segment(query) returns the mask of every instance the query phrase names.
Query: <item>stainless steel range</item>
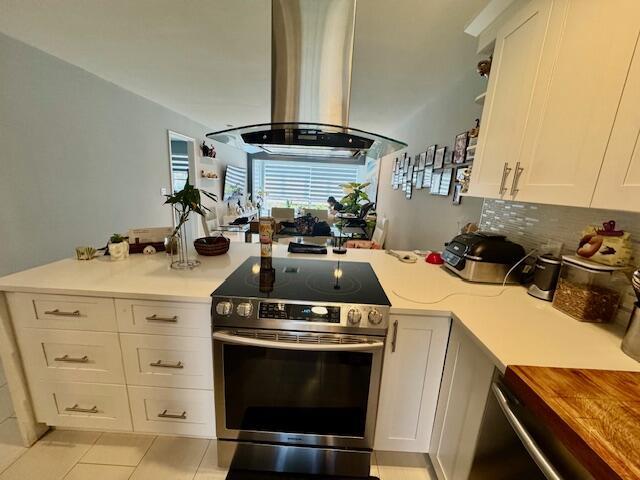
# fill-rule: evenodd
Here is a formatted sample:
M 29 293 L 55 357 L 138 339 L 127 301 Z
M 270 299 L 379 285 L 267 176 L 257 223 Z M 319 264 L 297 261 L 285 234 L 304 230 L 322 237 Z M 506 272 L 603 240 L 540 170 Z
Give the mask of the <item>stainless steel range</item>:
M 212 308 L 216 426 L 220 462 L 239 469 L 331 475 L 368 476 L 375 425 L 384 344 L 390 304 L 371 266 L 367 263 L 326 261 L 252 257 L 243 263 L 213 294 Z

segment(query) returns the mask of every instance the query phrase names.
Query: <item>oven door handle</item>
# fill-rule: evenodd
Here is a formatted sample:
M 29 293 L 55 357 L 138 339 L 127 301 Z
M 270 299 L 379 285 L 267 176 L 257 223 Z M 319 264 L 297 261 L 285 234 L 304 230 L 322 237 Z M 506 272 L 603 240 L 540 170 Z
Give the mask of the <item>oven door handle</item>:
M 541 471 L 548 480 L 563 480 L 563 478 L 558 472 L 540 448 L 537 443 L 513 411 L 510 406 L 506 395 L 499 384 L 494 382 L 491 387 L 500 407 L 509 423 L 521 441 L 523 445 Z
M 251 338 L 233 335 L 220 331 L 213 333 L 213 339 L 226 343 L 269 348 L 293 350 L 318 351 L 364 351 L 381 350 L 384 346 L 384 341 L 373 341 L 368 343 L 342 344 L 325 344 L 303 343 L 292 342 Z

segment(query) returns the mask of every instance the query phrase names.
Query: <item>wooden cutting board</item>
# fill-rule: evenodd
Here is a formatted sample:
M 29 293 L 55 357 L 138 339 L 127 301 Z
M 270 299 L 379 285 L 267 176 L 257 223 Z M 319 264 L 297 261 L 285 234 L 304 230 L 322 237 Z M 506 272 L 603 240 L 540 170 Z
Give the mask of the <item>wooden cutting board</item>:
M 640 479 L 640 373 L 629 372 L 520 366 L 508 366 L 505 375 L 505 383 L 528 409 L 544 422 L 586 468 L 598 479 L 608 480 L 623 479 Z

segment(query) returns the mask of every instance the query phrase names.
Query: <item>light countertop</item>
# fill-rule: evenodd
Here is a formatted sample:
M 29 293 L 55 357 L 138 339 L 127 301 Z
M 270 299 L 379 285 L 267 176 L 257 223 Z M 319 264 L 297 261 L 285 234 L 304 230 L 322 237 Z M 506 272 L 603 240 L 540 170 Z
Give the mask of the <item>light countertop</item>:
M 421 259 L 415 264 L 405 264 L 381 251 L 350 249 L 346 255 L 292 255 L 292 257 L 348 261 L 365 261 L 371 264 L 392 304 L 391 314 L 426 315 L 441 314 L 452 315 L 470 334 L 503 372 L 507 365 L 524 365 L 640 371 L 640 363 L 625 355 L 619 348 L 623 332 L 621 326 L 582 323 L 554 309 L 551 304 L 528 296 L 525 288 L 518 286 L 498 286 L 467 283 L 440 267 L 427 264 Z M 259 255 L 259 245 L 233 242 L 229 254 L 218 257 L 198 257 L 203 265 L 191 271 L 170 270 L 165 253 L 150 256 L 132 255 L 125 261 L 113 262 L 104 256 L 91 261 L 63 260 L 0 278 L 0 291 L 44 292 L 62 294 L 197 302 L 210 303 L 210 295 L 239 264 L 249 257 Z M 289 256 L 284 246 L 274 245 L 274 257 Z

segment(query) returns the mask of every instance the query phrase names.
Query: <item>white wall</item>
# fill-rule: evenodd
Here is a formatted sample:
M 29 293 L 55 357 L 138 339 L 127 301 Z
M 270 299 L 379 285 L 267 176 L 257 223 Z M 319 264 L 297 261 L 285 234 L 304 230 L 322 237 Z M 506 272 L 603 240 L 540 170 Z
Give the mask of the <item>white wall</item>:
M 386 247 L 398 249 L 428 249 L 441 250 L 445 242 L 450 240 L 465 223 L 472 222 L 479 222 L 483 199 L 464 197 L 461 205 L 452 205 L 452 196 L 444 197 L 431 195 L 425 190 L 414 190 L 412 198 L 408 201 L 401 190 L 393 190 L 391 186 L 391 173 L 394 155 L 382 159 L 377 207 L 378 213 L 389 217 L 389 230 Z M 474 126 L 474 119 L 480 117 L 481 109 L 472 101 L 484 89 L 486 81 L 479 77 L 470 62 L 468 73 L 458 80 L 452 80 L 439 91 L 429 93 L 430 101 L 411 116 L 393 132 L 392 137 L 408 143 L 407 152 L 412 156 L 425 150 L 430 144 L 452 147 L 456 135 Z
M 112 232 L 126 232 L 129 228 L 170 225 L 170 208 L 162 204 L 161 187 L 170 188 L 167 129 L 193 137 L 201 143 L 208 129 L 204 126 L 63 61 L 6 36 L 0 34 L 0 275 L 70 256 L 78 245 L 103 245 Z M 217 168 L 221 170 L 226 161 L 242 164 L 245 154 L 225 146 L 219 146 Z M 219 189 L 222 182 L 218 182 L 207 190 Z

